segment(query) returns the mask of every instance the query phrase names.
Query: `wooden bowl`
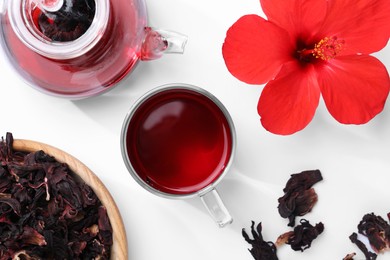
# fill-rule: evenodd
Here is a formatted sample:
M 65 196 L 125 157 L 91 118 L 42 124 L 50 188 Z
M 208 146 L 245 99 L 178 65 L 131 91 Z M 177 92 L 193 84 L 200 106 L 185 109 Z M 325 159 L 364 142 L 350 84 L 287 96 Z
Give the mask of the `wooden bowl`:
M 128 260 L 128 255 L 127 240 L 124 225 L 119 211 L 111 195 L 107 189 L 97 176 L 87 167 L 77 159 L 70 155 L 56 148 L 49 145 L 33 141 L 16 139 L 13 143 L 14 150 L 28 152 L 34 152 L 42 149 L 46 153 L 54 157 L 58 162 L 66 163 L 73 172 L 78 175 L 92 188 L 103 205 L 106 207 L 108 216 L 113 230 L 113 243 L 111 251 L 111 259 L 116 260 Z

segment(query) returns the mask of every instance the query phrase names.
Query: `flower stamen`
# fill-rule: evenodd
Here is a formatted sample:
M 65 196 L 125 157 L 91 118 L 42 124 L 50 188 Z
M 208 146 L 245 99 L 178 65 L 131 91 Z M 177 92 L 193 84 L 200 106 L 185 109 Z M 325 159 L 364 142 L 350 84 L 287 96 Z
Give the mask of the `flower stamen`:
M 345 43 L 344 40 L 340 40 L 335 36 L 331 37 L 326 37 L 319 41 L 314 47 L 313 53 L 312 53 L 315 58 L 318 58 L 327 61 L 334 58 L 342 51 L 344 43 Z

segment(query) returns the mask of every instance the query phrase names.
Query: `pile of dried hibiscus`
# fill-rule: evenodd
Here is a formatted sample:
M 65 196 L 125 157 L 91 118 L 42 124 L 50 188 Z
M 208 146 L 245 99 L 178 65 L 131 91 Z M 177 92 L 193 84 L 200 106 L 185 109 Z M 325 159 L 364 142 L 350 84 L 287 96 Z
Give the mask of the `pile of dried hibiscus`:
M 112 230 L 105 207 L 101 203 L 91 188 L 87 185 L 70 170 L 66 164 L 58 162 L 52 157 L 40 151 L 30 153 L 14 151 L 12 147 L 13 141 L 12 134 L 7 133 L 6 140 L 1 139 L 0 144 L 0 260 L 15 259 L 109 259 L 112 242 Z

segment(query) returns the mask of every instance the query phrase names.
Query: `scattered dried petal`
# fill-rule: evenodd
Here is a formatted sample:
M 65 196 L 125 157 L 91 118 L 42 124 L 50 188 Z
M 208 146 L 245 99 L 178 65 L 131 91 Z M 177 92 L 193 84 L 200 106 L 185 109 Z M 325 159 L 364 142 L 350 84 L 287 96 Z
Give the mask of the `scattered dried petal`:
M 386 220 L 379 216 L 377 216 L 374 213 L 363 215 L 363 218 L 359 224 L 358 229 L 359 233 L 367 237 L 372 247 L 376 253 L 381 253 L 389 248 L 390 244 L 390 226 Z
M 276 247 L 274 243 L 269 241 L 269 242 L 264 241 L 263 237 L 262 236 L 262 227 L 261 222 L 258 224 L 255 232 L 254 227 L 255 224 L 252 220 L 251 231 L 253 238 L 254 239 L 250 239 L 248 234 L 247 234 L 243 228 L 242 233 L 242 234 L 245 239 L 248 243 L 252 245 L 252 249 L 249 249 L 250 253 L 251 253 L 255 260 L 278 260 L 278 258 L 276 254 Z
M 278 199 L 279 205 L 278 207 L 279 213 L 283 218 L 288 218 L 289 220 L 288 226 L 294 226 L 296 216 L 303 216 L 307 213 L 311 211 L 318 199 L 317 195 L 312 187 L 316 183 L 323 179 L 320 170 L 312 170 L 310 171 L 304 171 L 300 173 L 296 174 L 292 174 L 291 177 L 286 184 L 286 186 L 283 190 L 285 194 Z
M 366 258 L 366 260 L 374 260 L 377 258 L 377 254 L 374 253 L 369 251 L 364 243 L 359 240 L 358 237 L 357 233 L 354 233 L 349 236 L 351 237 L 349 237 L 352 243 L 356 244 L 357 247 L 362 251 Z
M 324 230 L 324 226 L 321 222 L 313 226 L 307 220 L 303 219 L 299 222 L 301 223 L 295 227 L 293 232 L 290 232 L 286 233 L 288 237 L 286 244 L 290 244 L 291 248 L 295 251 L 303 251 L 311 247 L 312 241 L 318 237 Z

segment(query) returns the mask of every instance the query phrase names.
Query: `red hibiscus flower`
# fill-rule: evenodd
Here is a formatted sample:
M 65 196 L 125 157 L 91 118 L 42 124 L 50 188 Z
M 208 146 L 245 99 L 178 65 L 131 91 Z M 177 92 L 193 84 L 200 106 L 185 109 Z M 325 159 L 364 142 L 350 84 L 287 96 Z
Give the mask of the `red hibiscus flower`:
M 390 35 L 390 0 L 259 0 L 268 21 L 257 15 L 247 15 L 242 17 L 228 30 L 222 50 L 226 65 L 231 74 L 240 80 L 250 84 L 262 84 L 267 83 L 262 92 L 258 104 L 258 111 L 263 127 L 272 133 L 285 135 L 292 134 L 303 129 L 313 118 L 321 94 L 330 113 L 338 122 L 346 124 L 364 124 L 382 111 L 390 89 L 389 75 L 385 66 L 377 59 L 369 54 L 380 50 L 386 46 Z

